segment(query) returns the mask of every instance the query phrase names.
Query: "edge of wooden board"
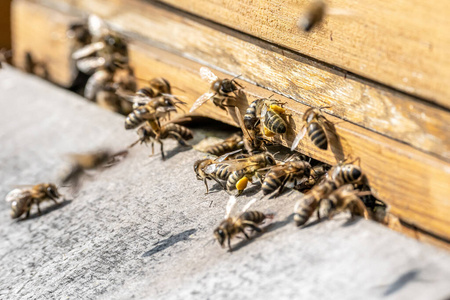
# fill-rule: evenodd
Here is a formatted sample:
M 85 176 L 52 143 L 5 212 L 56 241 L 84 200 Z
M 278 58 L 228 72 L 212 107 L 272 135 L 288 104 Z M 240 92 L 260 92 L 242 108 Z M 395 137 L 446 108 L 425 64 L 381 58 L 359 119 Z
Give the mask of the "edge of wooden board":
M 262 86 L 301 103 L 316 107 L 331 106 L 326 112 L 343 119 L 405 143 L 450 162 L 450 112 L 398 92 L 375 85 L 323 66 L 299 56 L 294 53 L 226 29 L 207 25 L 141 1 L 127 1 L 125 6 L 122 0 L 111 3 L 106 3 L 100 0 L 77 0 L 71 2 L 84 13 L 95 12 L 100 4 L 104 9 L 97 12 L 116 29 L 133 39 L 143 39 L 159 48 L 165 49 L 214 68 L 224 70 L 231 76 L 240 75 L 245 81 Z

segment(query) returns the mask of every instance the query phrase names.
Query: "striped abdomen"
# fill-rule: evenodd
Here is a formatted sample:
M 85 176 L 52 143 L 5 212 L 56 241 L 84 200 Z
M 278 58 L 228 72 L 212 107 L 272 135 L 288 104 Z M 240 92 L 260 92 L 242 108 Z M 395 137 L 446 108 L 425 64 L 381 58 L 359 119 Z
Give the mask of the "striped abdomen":
M 313 143 L 314 143 L 314 145 L 320 149 L 325 150 L 328 148 L 328 143 L 325 131 L 324 130 L 317 122 L 313 122 L 308 125 L 307 131 L 308 135 Z
M 357 166 L 351 164 L 347 164 L 340 167 L 339 171 L 336 176 L 336 179 L 340 180 L 343 184 L 352 183 L 354 183 L 361 180 L 363 175 L 361 169 Z
M 125 121 L 125 129 L 133 129 L 137 127 L 142 123 L 145 121 L 145 115 L 149 113 L 147 108 L 145 106 L 141 106 L 131 112 L 127 117 Z
M 271 131 L 275 133 L 282 134 L 286 132 L 286 124 L 279 114 L 274 111 L 270 109 L 266 112 L 264 123 L 264 126 L 268 128 Z
M 240 221 L 250 221 L 257 224 L 262 223 L 268 216 L 267 217 L 264 213 L 257 211 L 248 211 L 246 212 L 245 212 L 239 217 Z
M 263 99 L 257 99 L 252 102 L 247 109 L 243 119 L 244 119 L 244 123 L 246 128 L 250 130 L 250 129 L 254 129 L 256 124 L 258 120 L 258 116 L 257 110 L 258 112 L 261 102 L 262 104 Z
M 231 174 L 232 173 L 228 170 L 229 166 L 228 164 L 219 164 L 216 166 L 216 170 L 214 173 L 215 177 L 218 179 L 222 180 L 227 181 L 229 177 Z
M 266 175 L 264 181 L 262 185 L 262 190 L 264 194 L 265 195 L 269 194 L 273 192 L 280 187 L 286 176 L 284 172 L 281 174 L 278 172 L 273 171 L 269 171 Z
M 317 206 L 318 201 L 311 195 L 306 195 L 301 199 L 297 202 L 294 208 L 294 220 L 297 226 L 300 226 L 306 223 L 309 219 L 313 213 Z
M 191 130 L 181 125 L 172 123 L 167 123 L 169 124 L 164 125 L 164 129 L 162 130 L 166 133 L 163 137 L 163 134 L 161 134 L 161 138 L 165 138 L 166 137 L 171 133 L 176 133 L 181 136 L 182 139 L 185 140 L 189 140 L 193 138 L 193 134 Z
M 234 189 L 236 185 L 236 184 L 245 174 L 245 170 L 243 169 L 232 172 L 229 176 L 226 185 L 227 189 L 230 190 Z

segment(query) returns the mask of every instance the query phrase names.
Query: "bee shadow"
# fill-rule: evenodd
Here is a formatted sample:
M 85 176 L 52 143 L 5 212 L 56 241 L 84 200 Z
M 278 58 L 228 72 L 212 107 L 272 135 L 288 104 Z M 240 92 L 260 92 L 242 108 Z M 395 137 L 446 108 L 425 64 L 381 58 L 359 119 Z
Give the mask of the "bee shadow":
M 191 150 L 192 148 L 192 146 L 184 146 L 178 145 L 172 149 L 168 151 L 165 151 L 165 160 L 169 159 L 173 157 L 179 153 L 185 152 Z
M 183 232 L 179 233 L 175 235 L 172 235 L 168 238 L 158 242 L 154 244 L 156 246 L 151 249 L 143 254 L 142 253 L 142 257 L 149 257 L 170 247 L 179 242 L 183 241 L 188 240 L 190 235 L 194 234 L 197 230 L 198 229 L 190 229 Z
M 356 217 L 349 218 L 340 226 L 343 227 L 349 227 L 354 225 L 360 222 L 363 218 L 364 217 L 354 216 Z
M 244 191 L 243 195 L 248 196 L 252 196 L 256 194 L 261 190 L 261 186 L 258 181 L 258 183 L 254 184 L 253 184 L 248 188 Z
M 35 219 L 39 217 L 41 217 L 49 213 L 58 209 L 60 209 L 71 203 L 74 200 L 64 200 L 63 202 L 59 202 L 59 204 L 55 204 L 48 206 L 43 209 L 41 209 L 41 214 L 40 214 L 36 211 L 35 213 L 31 213 L 29 217 L 27 218 L 22 218 L 17 221 L 20 222 L 21 222 Z

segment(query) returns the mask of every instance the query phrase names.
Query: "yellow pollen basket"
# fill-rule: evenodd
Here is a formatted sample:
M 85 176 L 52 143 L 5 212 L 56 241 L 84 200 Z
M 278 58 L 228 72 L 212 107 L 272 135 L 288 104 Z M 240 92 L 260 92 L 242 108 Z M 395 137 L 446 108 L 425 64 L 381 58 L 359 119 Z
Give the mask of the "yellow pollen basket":
M 242 191 L 243 190 L 247 187 L 248 181 L 249 181 L 247 177 L 244 177 L 240 179 L 236 184 L 236 188 L 238 191 Z
M 264 135 L 268 137 L 271 137 L 275 136 L 275 133 L 271 131 L 265 126 L 264 127 Z
M 282 107 L 276 104 L 271 104 L 270 107 L 270 109 L 279 114 L 281 113 L 285 113 L 285 109 Z

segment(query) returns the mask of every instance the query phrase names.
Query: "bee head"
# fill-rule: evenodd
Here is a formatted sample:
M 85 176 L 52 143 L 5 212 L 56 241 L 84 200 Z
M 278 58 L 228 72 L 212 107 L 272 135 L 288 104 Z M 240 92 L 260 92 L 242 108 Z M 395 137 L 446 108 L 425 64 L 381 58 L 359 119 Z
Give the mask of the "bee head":
M 265 158 L 267 165 L 276 165 L 276 161 L 272 154 L 268 153 L 266 153 Z
M 223 246 L 224 242 L 226 237 L 226 235 L 224 231 L 221 227 L 219 227 L 214 230 L 214 235 L 216 239 L 223 248 Z
M 57 199 L 61 196 L 58 191 L 57 187 L 53 184 L 48 184 L 46 190 L 46 192 L 47 196 L 53 199 Z
M 222 86 L 222 81 L 220 80 L 216 80 L 212 85 L 212 90 L 217 93 L 218 92 L 219 92 Z

